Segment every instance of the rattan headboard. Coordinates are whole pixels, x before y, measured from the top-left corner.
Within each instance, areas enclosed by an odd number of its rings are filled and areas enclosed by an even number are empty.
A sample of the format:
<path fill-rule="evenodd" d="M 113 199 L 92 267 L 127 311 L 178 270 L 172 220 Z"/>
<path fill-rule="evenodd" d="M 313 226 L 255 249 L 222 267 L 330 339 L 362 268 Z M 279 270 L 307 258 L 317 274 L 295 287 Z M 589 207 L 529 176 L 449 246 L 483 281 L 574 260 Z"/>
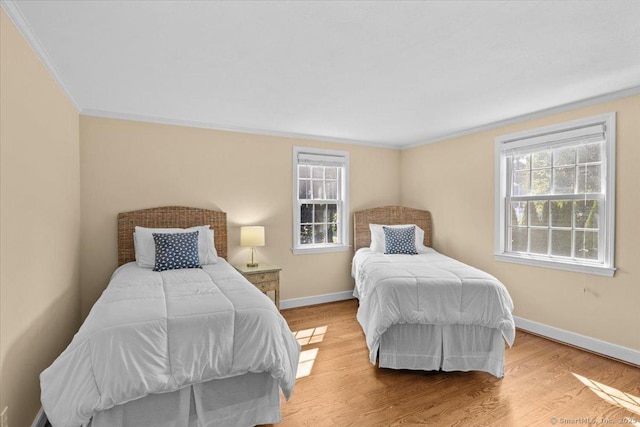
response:
<path fill-rule="evenodd" d="M 210 225 L 214 232 L 215 247 L 219 257 L 227 259 L 227 221 L 225 212 L 196 208 L 173 206 L 169 206 L 118 213 L 118 266 L 135 260 L 133 236 L 135 226 L 154 228 L 184 228 L 201 225 Z"/>
<path fill-rule="evenodd" d="M 432 243 L 432 229 L 430 212 L 406 207 L 396 206 L 385 206 L 359 211 L 354 213 L 354 251 L 364 247 L 369 247 L 371 243 L 371 238 L 369 224 L 395 225 L 400 224 L 415 224 L 425 231 L 424 242 L 424 246 L 431 247 Z"/>

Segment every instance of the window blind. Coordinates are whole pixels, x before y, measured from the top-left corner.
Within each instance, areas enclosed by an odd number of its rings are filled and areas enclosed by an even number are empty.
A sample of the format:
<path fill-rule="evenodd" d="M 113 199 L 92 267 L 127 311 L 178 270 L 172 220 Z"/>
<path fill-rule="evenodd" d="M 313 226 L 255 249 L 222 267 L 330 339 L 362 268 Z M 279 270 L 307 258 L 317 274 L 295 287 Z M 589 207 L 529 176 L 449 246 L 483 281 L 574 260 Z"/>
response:
<path fill-rule="evenodd" d="M 606 129 L 604 124 L 596 124 L 598 125 L 587 126 L 565 131 L 557 132 L 525 138 L 502 141 L 502 150 L 506 151 L 507 155 L 523 155 L 538 151 L 552 144 L 554 149 L 566 147 L 605 141 L 605 131 Z"/>
<path fill-rule="evenodd" d="M 298 153 L 298 164 L 306 164 L 311 165 L 324 166 L 343 167 L 346 163 L 346 158 L 343 156 L 319 154 L 304 153 L 300 152 L 302 153 Z"/>

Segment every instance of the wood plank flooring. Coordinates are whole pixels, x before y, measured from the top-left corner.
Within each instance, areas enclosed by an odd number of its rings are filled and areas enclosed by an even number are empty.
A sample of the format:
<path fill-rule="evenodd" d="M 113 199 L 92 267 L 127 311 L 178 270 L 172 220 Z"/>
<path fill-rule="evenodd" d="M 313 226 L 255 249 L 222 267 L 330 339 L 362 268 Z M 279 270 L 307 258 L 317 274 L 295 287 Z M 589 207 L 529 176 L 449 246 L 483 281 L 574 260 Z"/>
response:
<path fill-rule="evenodd" d="M 302 351 L 318 349 L 309 375 L 298 379 L 291 400 L 282 404 L 283 421 L 277 427 L 304 426 L 401 426 L 424 425 L 449 426 L 514 426 L 591 425 L 640 426 L 640 369 L 529 334 L 518 329 L 514 346 L 506 351 L 505 377 L 501 380 L 483 372 L 432 372 L 380 369 L 370 364 L 364 335 L 355 318 L 357 300 L 339 302 L 282 311 L 293 332 L 327 326 L 326 333 L 315 338 L 318 342 L 302 346 Z"/>

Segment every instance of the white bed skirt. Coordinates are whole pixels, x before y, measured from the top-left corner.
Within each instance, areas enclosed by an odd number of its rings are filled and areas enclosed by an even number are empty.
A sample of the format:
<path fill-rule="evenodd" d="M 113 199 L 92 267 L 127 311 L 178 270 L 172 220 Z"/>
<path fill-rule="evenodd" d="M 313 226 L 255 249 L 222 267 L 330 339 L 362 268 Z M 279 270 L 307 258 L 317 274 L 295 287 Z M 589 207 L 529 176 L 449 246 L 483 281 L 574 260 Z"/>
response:
<path fill-rule="evenodd" d="M 499 378 L 504 377 L 504 359 L 505 343 L 500 330 L 474 325 L 435 325 L 413 324 L 397 324 L 391 326 L 381 337 L 378 359 L 379 367 L 384 368 L 422 370 L 463 371 L 485 371 Z"/>
<path fill-rule="evenodd" d="M 239 427 L 278 423 L 281 419 L 279 386 L 277 381 L 272 378 L 269 373 L 250 373 L 240 376 L 197 384 L 169 393 L 151 395 L 96 413 L 88 427 L 199 427 L 220 426 Z"/>

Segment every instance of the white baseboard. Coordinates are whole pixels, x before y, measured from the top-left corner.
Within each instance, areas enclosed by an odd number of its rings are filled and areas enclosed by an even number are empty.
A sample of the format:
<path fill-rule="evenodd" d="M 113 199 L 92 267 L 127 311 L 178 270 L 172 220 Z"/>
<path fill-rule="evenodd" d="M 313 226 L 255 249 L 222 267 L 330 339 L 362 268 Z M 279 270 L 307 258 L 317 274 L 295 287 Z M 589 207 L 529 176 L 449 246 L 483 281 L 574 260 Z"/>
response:
<path fill-rule="evenodd" d="M 550 326 L 514 316 L 515 326 L 520 329 L 577 347 L 636 365 L 640 366 L 640 351 L 624 347 L 614 344 L 564 330 Z"/>
<path fill-rule="evenodd" d="M 42 406 L 32 424 L 32 427 L 45 427 L 47 419 L 44 412 Z"/>
<path fill-rule="evenodd" d="M 331 293 L 307 297 L 290 299 L 280 301 L 280 309 L 286 309 L 319 304 L 353 299 L 353 291 L 342 291 L 344 292 Z"/>

